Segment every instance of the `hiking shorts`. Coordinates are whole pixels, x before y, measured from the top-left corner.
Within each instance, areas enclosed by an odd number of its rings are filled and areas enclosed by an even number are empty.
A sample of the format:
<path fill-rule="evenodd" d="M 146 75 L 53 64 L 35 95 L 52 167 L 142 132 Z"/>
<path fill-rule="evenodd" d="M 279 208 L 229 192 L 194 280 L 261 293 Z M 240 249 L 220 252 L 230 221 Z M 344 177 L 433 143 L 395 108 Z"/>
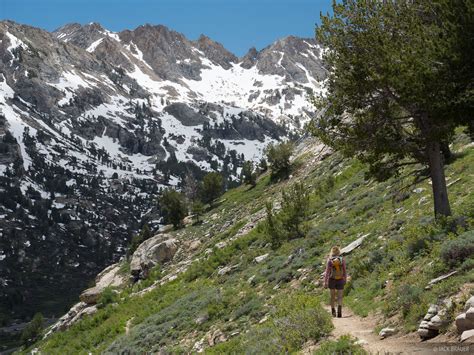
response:
<path fill-rule="evenodd" d="M 331 289 L 343 290 L 344 289 L 345 281 L 342 279 L 338 280 L 330 278 L 328 284 L 328 288 Z"/>

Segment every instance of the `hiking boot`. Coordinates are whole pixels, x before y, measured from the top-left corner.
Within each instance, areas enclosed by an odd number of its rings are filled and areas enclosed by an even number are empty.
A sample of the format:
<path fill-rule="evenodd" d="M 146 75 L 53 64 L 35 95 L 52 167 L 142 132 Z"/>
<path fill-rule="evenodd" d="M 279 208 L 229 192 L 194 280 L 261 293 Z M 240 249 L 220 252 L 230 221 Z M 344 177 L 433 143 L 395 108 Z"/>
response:
<path fill-rule="evenodd" d="M 336 312 L 335 308 L 331 308 L 332 316 L 335 317 L 336 317 Z"/>
<path fill-rule="evenodd" d="M 337 315 L 338 318 L 341 318 L 342 316 L 342 306 L 338 306 Z M 334 311 L 333 315 L 335 313 Z"/>

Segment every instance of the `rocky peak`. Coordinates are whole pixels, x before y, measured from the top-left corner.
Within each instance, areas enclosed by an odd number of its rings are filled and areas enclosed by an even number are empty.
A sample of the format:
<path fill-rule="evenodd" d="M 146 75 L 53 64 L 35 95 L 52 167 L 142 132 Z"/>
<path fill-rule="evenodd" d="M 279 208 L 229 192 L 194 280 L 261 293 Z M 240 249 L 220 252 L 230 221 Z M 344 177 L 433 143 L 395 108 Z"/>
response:
<path fill-rule="evenodd" d="M 125 30 L 120 33 L 120 36 L 123 41 L 128 43 L 132 41 L 137 45 L 146 43 L 150 47 L 149 50 L 158 49 L 165 53 L 170 53 L 175 48 L 181 44 L 189 42 L 182 34 L 172 30 L 163 25 L 157 25 L 145 24 L 147 25 L 142 25 L 133 30 Z"/>
<path fill-rule="evenodd" d="M 321 58 L 321 49 L 315 39 L 306 38 L 300 38 L 293 36 L 288 36 L 275 42 L 258 53 L 257 60 L 257 67 L 262 74 L 276 75 L 285 76 L 287 81 L 295 81 L 304 84 L 320 81 L 324 79 L 326 75 Z"/>
<path fill-rule="evenodd" d="M 30 26 L 17 23 L 13 21 L 9 20 L 0 21 L 0 33 L 6 34 L 7 32 L 13 36 L 8 36 L 8 41 L 10 45 L 16 47 L 21 46 L 25 50 L 27 50 L 27 47 L 31 48 L 35 47 L 35 40 L 44 41 L 45 39 L 49 40 L 51 37 L 50 33 L 44 30 Z"/>
<path fill-rule="evenodd" d="M 82 25 L 78 23 L 69 23 L 58 28 L 51 33 L 56 37 L 57 37 L 62 34 L 66 34 L 71 33 L 78 30 L 82 28 Z"/>
<path fill-rule="evenodd" d="M 199 79 L 199 70 L 191 70 L 184 68 L 180 63 L 186 61 L 200 63 L 199 57 L 191 42 L 183 35 L 162 25 L 151 25 L 147 24 L 136 28 L 135 30 L 125 30 L 120 33 L 120 37 L 122 44 L 130 48 L 135 57 L 139 57 L 148 66 L 153 69 L 154 73 L 159 77 L 166 80 L 177 80 L 182 77 Z"/>
<path fill-rule="evenodd" d="M 70 42 L 79 46 L 83 43 L 90 37 L 92 33 L 96 32 L 95 38 L 99 35 L 98 30 L 94 30 L 95 26 L 92 28 L 84 26 L 78 23 L 71 23 L 73 24 L 68 24 L 59 28 L 52 33 L 55 38 L 64 42 Z"/>
<path fill-rule="evenodd" d="M 248 51 L 246 55 L 241 58 L 241 67 L 248 69 L 255 65 L 257 59 L 258 53 L 257 49 L 255 47 L 251 47 Z"/>
<path fill-rule="evenodd" d="M 300 38 L 293 36 L 290 35 L 279 39 L 269 46 L 272 50 L 279 50 L 287 52 L 293 52 L 295 51 L 295 47 L 300 47 L 301 49 L 301 44 L 305 41 L 309 41 L 313 42 L 315 40 L 311 39 L 306 39 Z"/>
<path fill-rule="evenodd" d="M 104 32 L 105 30 L 100 23 L 94 22 L 92 22 L 88 24 L 83 27 L 86 28 L 92 31 L 95 31 Z"/>
<path fill-rule="evenodd" d="M 205 54 L 208 59 L 228 70 L 231 66 L 231 63 L 235 63 L 238 62 L 238 58 L 233 54 L 224 48 L 222 44 L 214 41 L 205 35 L 201 34 L 197 41 L 194 42 L 197 48 Z"/>

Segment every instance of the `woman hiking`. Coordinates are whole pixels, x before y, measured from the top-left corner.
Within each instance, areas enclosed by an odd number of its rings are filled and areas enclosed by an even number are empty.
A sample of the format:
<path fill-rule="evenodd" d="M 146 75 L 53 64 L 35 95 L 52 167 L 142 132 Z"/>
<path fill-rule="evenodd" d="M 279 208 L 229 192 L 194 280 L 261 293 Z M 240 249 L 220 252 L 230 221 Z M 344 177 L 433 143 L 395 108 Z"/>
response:
<path fill-rule="evenodd" d="M 342 317 L 342 305 L 343 291 L 347 276 L 346 271 L 346 266 L 345 261 L 341 254 L 340 250 L 338 246 L 331 247 L 330 255 L 327 262 L 324 279 L 324 287 L 330 289 L 330 296 L 331 310 L 333 317 L 336 317 L 336 311 L 335 307 L 336 295 L 337 293 L 337 302 L 338 306 L 337 311 L 337 316 L 338 318 Z"/>

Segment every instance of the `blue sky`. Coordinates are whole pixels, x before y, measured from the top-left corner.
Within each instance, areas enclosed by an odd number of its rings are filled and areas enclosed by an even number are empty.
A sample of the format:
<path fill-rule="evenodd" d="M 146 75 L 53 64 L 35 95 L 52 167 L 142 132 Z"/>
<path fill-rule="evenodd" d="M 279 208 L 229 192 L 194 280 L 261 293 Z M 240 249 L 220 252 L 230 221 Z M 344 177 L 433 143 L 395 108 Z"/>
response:
<path fill-rule="evenodd" d="M 326 12 L 330 10 L 332 0 L 179 0 L 0 0 L 0 19 L 8 19 L 53 31 L 65 23 L 76 22 L 83 23 L 98 22 L 112 31 L 135 28 L 143 23 L 162 24 L 184 34 L 190 39 L 196 39 L 202 33 L 221 43 L 228 49 L 238 55 L 244 55 L 250 47 L 254 46 L 259 50 L 277 39 L 289 35 L 305 37 L 313 37 L 315 23 L 319 22 L 320 11 Z"/>

